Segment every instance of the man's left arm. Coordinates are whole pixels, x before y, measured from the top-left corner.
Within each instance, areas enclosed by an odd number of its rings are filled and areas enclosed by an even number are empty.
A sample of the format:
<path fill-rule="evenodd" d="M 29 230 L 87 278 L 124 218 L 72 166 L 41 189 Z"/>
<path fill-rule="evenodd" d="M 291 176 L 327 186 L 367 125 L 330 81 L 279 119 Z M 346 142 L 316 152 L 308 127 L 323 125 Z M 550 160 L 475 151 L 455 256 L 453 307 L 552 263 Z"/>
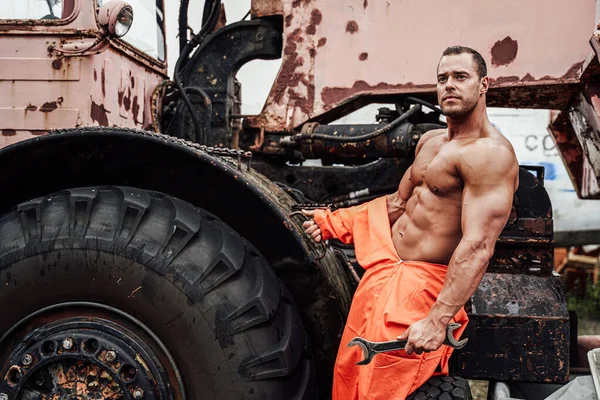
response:
<path fill-rule="evenodd" d="M 488 147 L 475 156 L 463 160 L 459 171 L 464 183 L 461 214 L 462 238 L 451 258 L 443 287 L 429 314 L 426 318 L 411 325 L 400 338 L 409 340 L 406 346 L 407 353 L 438 350 L 445 338 L 446 327 L 455 315 L 471 297 L 477 288 L 486 270 L 490 259 L 493 255 L 496 241 L 505 225 L 510 213 L 518 169 L 518 164 L 512 152 L 508 149 L 494 149 Z"/>

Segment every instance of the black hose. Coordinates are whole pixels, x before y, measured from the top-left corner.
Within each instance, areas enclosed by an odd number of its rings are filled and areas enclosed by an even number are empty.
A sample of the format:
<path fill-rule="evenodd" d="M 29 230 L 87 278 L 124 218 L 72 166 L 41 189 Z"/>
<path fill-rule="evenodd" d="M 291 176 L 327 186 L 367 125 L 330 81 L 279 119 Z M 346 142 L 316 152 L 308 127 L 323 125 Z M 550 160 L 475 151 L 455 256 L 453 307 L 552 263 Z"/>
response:
<path fill-rule="evenodd" d="M 181 0 L 180 5 L 178 22 L 179 26 L 179 43 L 180 53 L 183 53 L 183 48 L 188 44 L 187 37 L 187 33 L 188 19 L 187 17 L 189 4 L 189 0 Z"/>
<path fill-rule="evenodd" d="M 183 60 L 187 58 L 191 52 L 194 46 L 192 42 L 188 42 L 184 48 L 177 61 L 174 72 L 174 83 L 179 95 L 183 101 L 189 112 L 191 116 L 194 128 L 196 138 L 202 137 L 202 135 L 199 121 L 192 104 L 187 94 L 182 86 L 180 78 L 180 71 Z M 198 142 L 202 144 L 204 142 Z"/>
<path fill-rule="evenodd" d="M 420 104 L 429 108 L 435 112 L 439 114 L 443 115 L 443 111 L 435 106 L 435 105 L 422 99 L 410 96 L 408 96 L 403 98 L 403 100 L 405 100 L 411 103 L 416 104 Z"/>
<path fill-rule="evenodd" d="M 204 129 L 202 135 L 198 135 L 198 132 L 196 132 L 196 141 L 199 143 L 204 143 L 209 134 L 211 130 L 212 112 L 212 102 L 209 96 L 201 88 L 197 87 L 185 87 L 184 90 L 186 92 L 192 92 L 198 95 L 203 98 L 205 110 L 204 125 Z"/>
<path fill-rule="evenodd" d="M 372 132 L 357 136 L 350 137 L 346 136 L 336 136 L 325 134 L 320 134 L 304 133 L 296 136 L 296 139 L 304 140 L 307 139 L 313 139 L 328 141 L 349 143 L 369 140 L 389 132 L 391 130 L 420 111 L 421 111 L 422 105 L 418 104 L 413 107 L 385 126 Z"/>
<path fill-rule="evenodd" d="M 221 7 L 221 0 L 206 0 L 203 16 L 203 23 L 200 32 L 196 35 L 195 40 L 201 41 L 208 34 L 212 33 L 219 20 Z M 206 16 L 210 6 L 210 13 Z"/>
<path fill-rule="evenodd" d="M 184 45 L 181 49 L 180 54 L 175 66 L 173 80 L 179 94 L 190 114 L 193 122 L 196 140 L 204 136 L 201 128 L 199 119 L 187 94 L 186 90 L 192 89 L 202 97 L 204 98 L 205 105 L 210 108 L 210 114 L 211 118 L 205 118 L 205 135 L 209 134 L 212 115 L 212 104 L 209 97 L 200 88 L 183 88 L 181 81 L 180 74 L 184 64 L 187 62 L 189 56 L 202 39 L 206 36 L 207 32 L 211 32 L 217 24 L 220 12 L 221 0 L 208 0 L 205 4 L 205 11 L 207 3 L 212 3 L 211 14 L 206 18 L 206 22 L 198 34 L 189 43 L 187 40 L 187 9 L 189 4 L 189 0 L 182 0 L 180 6 L 180 16 L 179 20 L 180 36 L 180 48 L 182 43 L 181 39 L 184 38 Z M 184 28 L 182 36 L 182 22 Z M 208 129 L 206 129 L 206 124 L 208 124 Z M 199 143 L 204 144 L 201 140 Z"/>

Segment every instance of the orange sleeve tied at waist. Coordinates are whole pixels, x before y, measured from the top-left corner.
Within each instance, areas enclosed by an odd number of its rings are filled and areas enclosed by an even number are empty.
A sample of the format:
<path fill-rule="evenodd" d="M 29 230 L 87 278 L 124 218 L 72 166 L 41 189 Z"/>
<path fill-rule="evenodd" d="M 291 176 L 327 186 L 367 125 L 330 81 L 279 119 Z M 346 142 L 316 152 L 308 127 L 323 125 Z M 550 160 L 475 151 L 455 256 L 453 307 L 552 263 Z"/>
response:
<path fill-rule="evenodd" d="M 448 375 L 448 359 L 454 350 L 446 345 L 434 352 L 408 355 L 403 350 L 376 355 L 371 363 L 365 366 L 354 365 L 363 358 L 362 351 L 356 346 L 347 349 L 348 342 L 357 335 L 372 341 L 382 341 L 393 340 L 412 324 L 427 316 L 443 287 L 447 266 L 417 261 L 402 261 L 396 251 L 392 241 L 386 197 L 382 197 L 362 205 L 336 211 L 318 210 L 313 217 L 321 230 L 324 239 L 337 238 L 346 243 L 354 243 L 357 259 L 366 271 L 355 293 L 338 352 L 334 372 L 333 400 L 364 400 L 403 399 L 417 389 L 433 375 Z M 455 333 L 458 339 L 469 321 L 465 312 L 462 308 L 452 320 L 463 325 Z"/>

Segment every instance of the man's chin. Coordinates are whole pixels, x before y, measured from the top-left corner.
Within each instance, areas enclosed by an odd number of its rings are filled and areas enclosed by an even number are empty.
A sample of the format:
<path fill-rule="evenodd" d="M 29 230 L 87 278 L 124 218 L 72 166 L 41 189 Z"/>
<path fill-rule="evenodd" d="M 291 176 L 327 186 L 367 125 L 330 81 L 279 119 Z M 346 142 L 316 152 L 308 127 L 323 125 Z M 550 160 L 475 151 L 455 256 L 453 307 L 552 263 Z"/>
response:
<path fill-rule="evenodd" d="M 460 117 L 466 114 L 465 110 L 460 108 L 442 108 L 443 114 L 447 117 L 455 118 L 456 117 Z"/>

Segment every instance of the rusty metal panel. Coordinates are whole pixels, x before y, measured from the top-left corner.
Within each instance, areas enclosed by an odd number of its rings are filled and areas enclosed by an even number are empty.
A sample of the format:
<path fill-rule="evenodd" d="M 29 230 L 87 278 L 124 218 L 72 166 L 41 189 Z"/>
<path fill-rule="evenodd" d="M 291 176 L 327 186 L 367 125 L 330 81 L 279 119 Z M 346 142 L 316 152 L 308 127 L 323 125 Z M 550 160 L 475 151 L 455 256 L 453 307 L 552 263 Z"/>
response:
<path fill-rule="evenodd" d="M 251 6 L 251 12 L 253 17 L 257 17 L 277 15 L 283 15 L 283 5 L 281 0 L 253 0 Z"/>
<path fill-rule="evenodd" d="M 544 277 L 520 274 L 487 273 L 472 298 L 470 308 L 467 310 L 470 320 L 466 333 L 470 341 L 465 348 L 454 353 L 452 362 L 455 372 L 466 378 L 492 380 L 545 382 L 564 383 L 568 381 L 569 361 L 569 319 L 561 276 L 552 276 Z"/>
<path fill-rule="evenodd" d="M 573 105 L 567 110 L 556 114 L 548 129 L 554 139 L 579 197 L 585 199 L 600 199 L 600 121 L 596 108 L 598 99 L 597 94 L 590 94 L 591 99 L 583 95 L 576 96 Z"/>
<path fill-rule="evenodd" d="M 368 101 L 359 97 L 368 95 L 374 100 L 389 100 L 391 96 L 406 93 L 434 96 L 436 83 L 436 68 L 442 51 L 449 45 L 466 45 L 479 50 L 487 61 L 492 88 L 489 98 L 489 105 L 559 109 L 565 105 L 576 88 L 582 64 L 591 50 L 587 40 L 595 27 L 595 1 L 538 0 L 534 1 L 504 0 L 492 3 L 473 0 L 462 0 L 458 2 L 441 2 L 433 0 L 386 1 L 352 0 L 295 0 L 282 2 L 284 23 L 284 47 L 282 65 L 263 112 L 249 121 L 251 125 L 273 131 L 295 128 L 310 119 L 325 121 L 339 117 L 338 108 L 353 109 Z M 252 2 L 256 7 L 264 2 L 274 5 L 275 1 L 256 0 Z M 570 29 L 556 29 L 563 25 Z"/>

